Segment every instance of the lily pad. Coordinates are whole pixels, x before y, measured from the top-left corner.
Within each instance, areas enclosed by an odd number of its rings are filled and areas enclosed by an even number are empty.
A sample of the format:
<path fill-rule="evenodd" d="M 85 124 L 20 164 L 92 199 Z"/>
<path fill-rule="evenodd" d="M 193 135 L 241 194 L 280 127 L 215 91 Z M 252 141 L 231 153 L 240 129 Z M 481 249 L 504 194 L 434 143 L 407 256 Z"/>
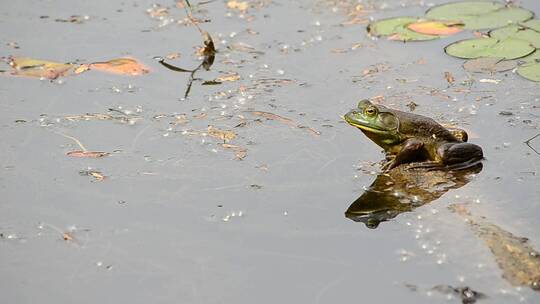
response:
<path fill-rule="evenodd" d="M 511 70 L 517 66 L 516 61 L 505 60 L 501 58 L 496 58 L 483 57 L 479 58 L 466 61 L 463 66 L 464 69 L 470 72 L 477 73 L 489 73 L 502 72 L 506 71 Z"/>
<path fill-rule="evenodd" d="M 456 34 L 463 31 L 463 23 L 458 22 L 446 21 L 428 21 L 422 20 L 417 22 L 411 23 L 407 25 L 407 28 L 415 32 L 428 35 L 451 35 Z"/>
<path fill-rule="evenodd" d="M 502 40 L 508 38 L 518 39 L 530 42 L 532 46 L 536 48 L 540 48 L 540 32 L 525 27 L 521 25 L 511 25 L 506 27 L 490 31 L 488 36 Z"/>
<path fill-rule="evenodd" d="M 509 24 L 522 22 L 532 18 L 535 14 L 528 10 L 518 7 L 508 7 L 499 2 L 473 1 L 466 1 L 464 2 L 457 2 L 445 4 L 433 7 L 426 12 L 426 17 L 430 19 L 443 20 L 460 21 L 464 23 L 466 29 L 482 29 L 497 28 L 505 26 Z"/>
<path fill-rule="evenodd" d="M 523 77 L 532 81 L 540 82 L 540 52 L 536 52 L 531 55 L 523 58 L 524 64 L 518 67 L 517 73 Z"/>
<path fill-rule="evenodd" d="M 521 25 L 530 29 L 540 32 L 540 19 L 533 19 L 525 22 L 523 22 L 519 25 Z"/>
<path fill-rule="evenodd" d="M 398 17 L 396 18 L 383 19 L 369 24 L 367 30 L 370 34 L 377 37 L 386 36 L 388 40 L 411 41 L 417 41 L 432 40 L 440 37 L 436 35 L 427 35 L 415 32 L 407 28 L 410 23 L 417 22 L 419 19 L 415 17 Z"/>
<path fill-rule="evenodd" d="M 523 57 L 534 52 L 535 48 L 531 46 L 529 42 L 522 40 L 514 39 L 510 38 L 502 40 L 494 38 L 478 38 L 476 39 L 472 39 L 462 40 L 448 45 L 445 49 L 446 53 L 452 56 L 465 59 L 471 59 L 483 57 L 488 57 L 503 58 L 509 60 Z"/>

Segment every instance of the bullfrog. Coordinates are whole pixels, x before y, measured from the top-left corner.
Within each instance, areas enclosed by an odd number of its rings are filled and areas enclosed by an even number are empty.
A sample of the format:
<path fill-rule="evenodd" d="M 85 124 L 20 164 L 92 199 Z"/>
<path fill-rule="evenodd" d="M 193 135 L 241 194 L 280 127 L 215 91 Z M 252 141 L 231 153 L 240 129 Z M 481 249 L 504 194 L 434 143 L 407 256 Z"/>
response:
<path fill-rule="evenodd" d="M 460 129 L 447 129 L 431 118 L 411 113 L 404 112 L 388 108 L 382 105 L 374 104 L 368 100 L 360 100 L 357 108 L 348 112 L 344 118 L 349 124 L 359 129 L 370 139 L 385 150 L 387 162 L 382 167 L 383 171 L 388 171 L 402 164 L 413 163 L 419 168 L 456 170 L 465 169 L 478 164 L 483 158 L 483 150 L 477 145 L 467 142 L 468 138 L 467 133 Z"/>

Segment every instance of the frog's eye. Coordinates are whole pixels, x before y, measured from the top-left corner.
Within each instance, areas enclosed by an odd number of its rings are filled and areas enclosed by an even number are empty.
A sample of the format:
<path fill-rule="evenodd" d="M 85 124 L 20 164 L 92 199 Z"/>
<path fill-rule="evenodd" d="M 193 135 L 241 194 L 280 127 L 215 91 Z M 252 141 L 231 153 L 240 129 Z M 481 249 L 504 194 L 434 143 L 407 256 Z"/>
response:
<path fill-rule="evenodd" d="M 370 116 L 371 117 L 376 115 L 377 113 L 377 109 L 374 107 L 368 107 L 364 110 L 364 114 L 367 116 Z"/>

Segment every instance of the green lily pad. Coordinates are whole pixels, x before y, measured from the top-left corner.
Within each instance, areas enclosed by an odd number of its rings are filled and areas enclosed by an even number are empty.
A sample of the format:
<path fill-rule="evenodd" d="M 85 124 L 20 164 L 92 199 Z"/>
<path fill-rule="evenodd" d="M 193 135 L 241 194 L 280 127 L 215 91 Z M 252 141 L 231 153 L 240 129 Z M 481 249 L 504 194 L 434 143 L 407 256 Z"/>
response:
<path fill-rule="evenodd" d="M 521 76 L 534 82 L 540 82 L 540 52 L 536 52 L 522 59 L 525 63 L 517 68 L 517 73 Z"/>
<path fill-rule="evenodd" d="M 540 48 L 540 32 L 527 28 L 521 25 L 511 25 L 506 27 L 490 31 L 489 34 L 490 37 L 499 39 L 500 40 L 508 38 L 518 39 L 527 41 L 536 48 Z"/>
<path fill-rule="evenodd" d="M 521 25 L 530 29 L 540 32 L 540 19 L 534 19 L 523 22 L 522 21 Z"/>
<path fill-rule="evenodd" d="M 436 35 L 431 35 L 421 34 L 408 29 L 407 25 L 414 22 L 418 22 L 419 18 L 413 17 L 398 17 L 394 18 L 383 19 L 373 22 L 368 25 L 367 30 L 370 35 L 378 37 L 386 36 L 388 40 L 411 41 L 419 41 L 432 40 L 440 37 Z"/>
<path fill-rule="evenodd" d="M 445 4 L 433 7 L 426 12 L 426 17 L 431 19 L 460 21 L 464 23 L 466 29 L 482 29 L 497 28 L 505 26 L 509 24 L 522 22 L 532 18 L 534 13 L 528 10 L 518 7 L 508 7 L 499 2 L 473 1 L 467 1 L 463 2 L 457 2 Z"/>
<path fill-rule="evenodd" d="M 510 38 L 501 40 L 494 38 L 479 38 L 477 39 L 471 39 L 463 40 L 450 44 L 445 48 L 445 52 L 450 55 L 458 58 L 471 59 L 482 57 L 491 57 L 502 58 L 509 60 L 523 57 L 534 52 L 535 48 L 531 46 L 529 42 L 522 40 L 514 39 Z"/>

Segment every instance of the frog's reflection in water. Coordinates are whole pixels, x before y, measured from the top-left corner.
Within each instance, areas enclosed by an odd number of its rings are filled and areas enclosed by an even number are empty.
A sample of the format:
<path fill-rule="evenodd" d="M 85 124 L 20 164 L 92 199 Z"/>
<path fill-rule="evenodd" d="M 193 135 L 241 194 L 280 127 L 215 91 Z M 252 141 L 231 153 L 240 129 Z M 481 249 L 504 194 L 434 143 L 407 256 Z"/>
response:
<path fill-rule="evenodd" d="M 465 185 L 478 173 L 482 170 L 482 163 L 477 163 L 479 164 L 469 169 L 457 171 L 429 170 L 403 165 L 394 169 L 389 172 L 379 174 L 375 180 L 363 194 L 351 204 L 345 214 L 346 217 L 354 221 L 363 223 L 369 228 L 376 229 L 381 222 L 387 221 L 397 216 L 401 213 L 411 211 L 418 207 L 431 202 L 437 199 L 451 189 L 456 189 Z"/>

